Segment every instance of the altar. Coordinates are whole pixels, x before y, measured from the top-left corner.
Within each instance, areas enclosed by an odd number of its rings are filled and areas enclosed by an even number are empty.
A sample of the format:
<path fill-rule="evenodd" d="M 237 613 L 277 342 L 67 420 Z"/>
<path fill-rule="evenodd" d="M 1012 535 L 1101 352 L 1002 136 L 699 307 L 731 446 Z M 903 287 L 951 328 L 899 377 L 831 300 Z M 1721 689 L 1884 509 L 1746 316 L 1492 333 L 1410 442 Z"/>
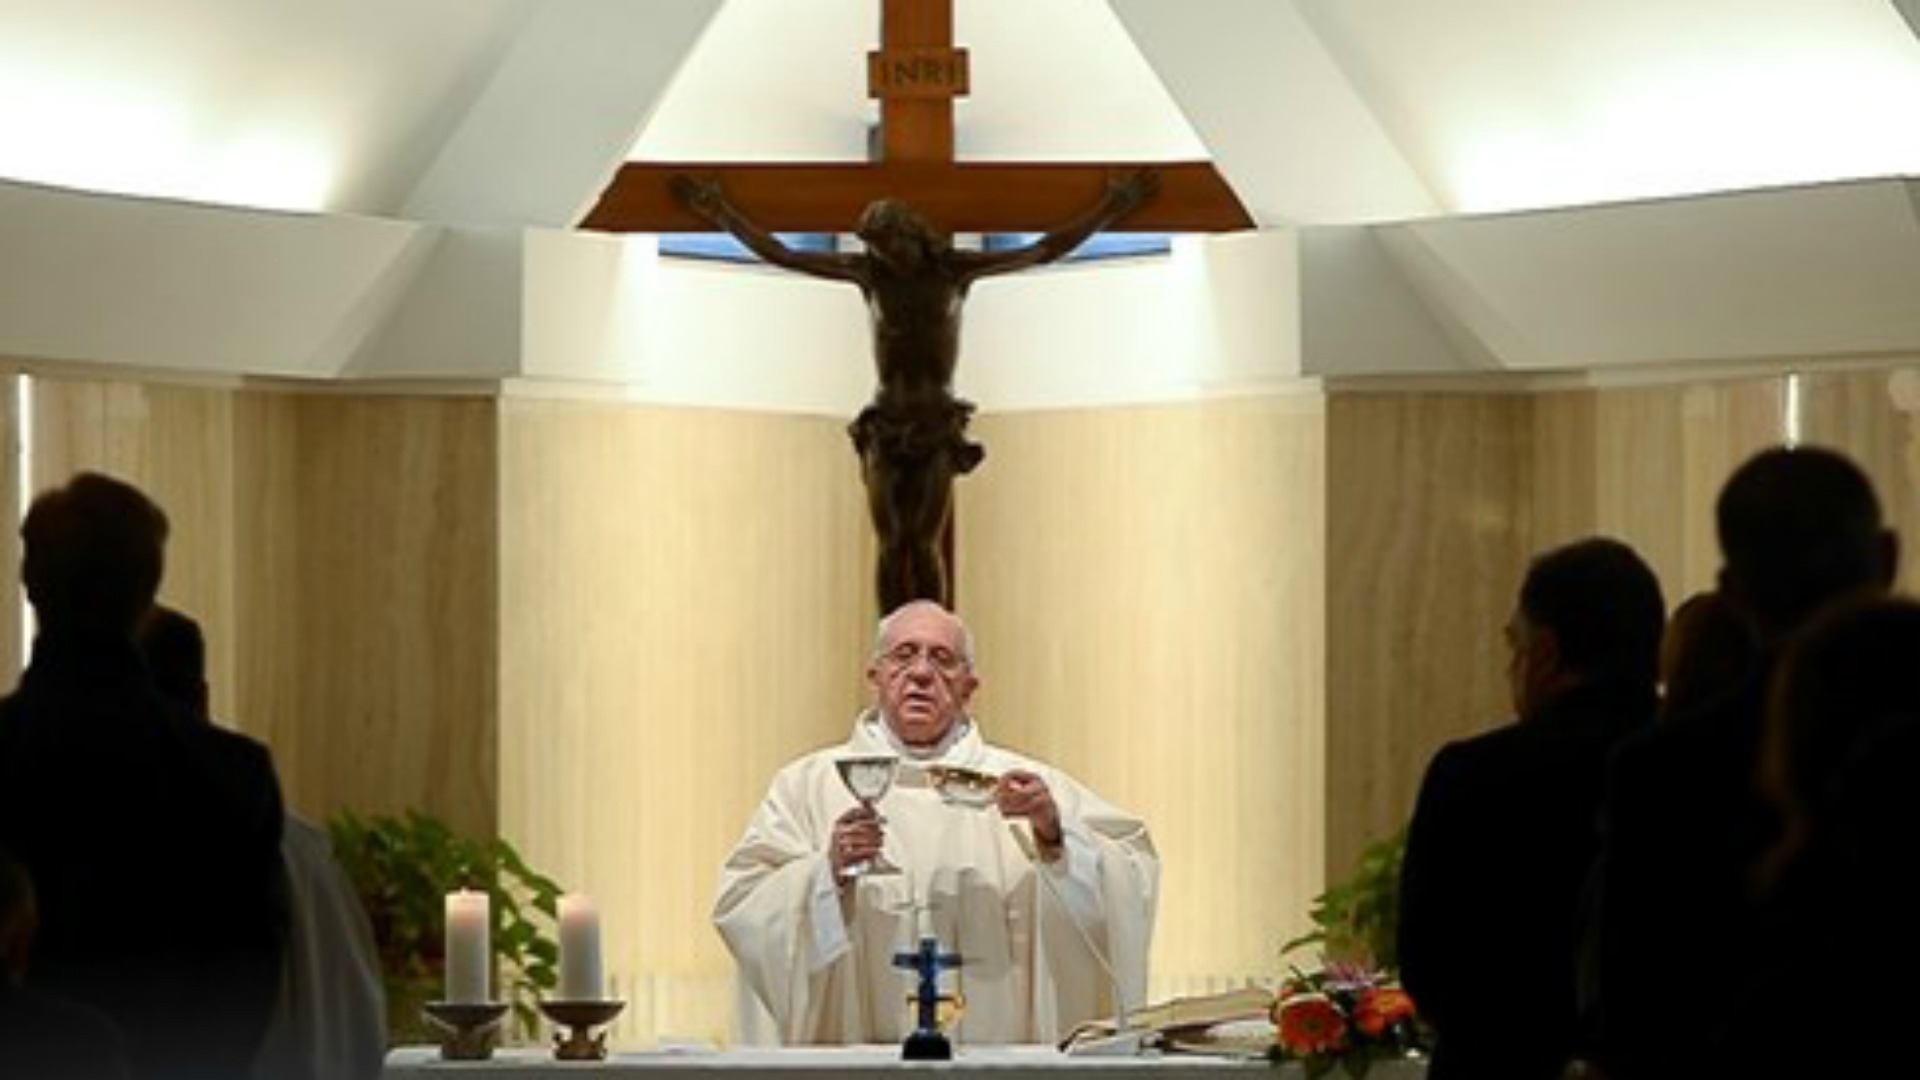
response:
<path fill-rule="evenodd" d="M 400 1047 L 388 1054 L 383 1080 L 474 1078 L 478 1080 L 687 1080 L 811 1080 L 818 1077 L 882 1077 L 905 1071 L 933 1070 L 951 1074 L 991 1076 L 993 1080 L 1044 1079 L 1069 1076 L 1076 1080 L 1135 1078 L 1158 1080 L 1248 1080 L 1274 1076 L 1296 1080 L 1305 1074 L 1297 1063 L 1276 1071 L 1264 1059 L 1221 1057 L 1176 1053 L 1139 1057 L 1068 1056 L 1049 1046 L 958 1047 L 951 1062 L 901 1062 L 899 1047 L 885 1046 L 630 1052 L 612 1054 L 601 1062 L 557 1062 L 549 1051 L 535 1047 L 498 1050 L 492 1060 L 475 1062 L 442 1061 L 436 1047 Z M 1369 1080 L 1425 1080 L 1423 1061 L 1377 1062 L 1369 1072 Z"/>

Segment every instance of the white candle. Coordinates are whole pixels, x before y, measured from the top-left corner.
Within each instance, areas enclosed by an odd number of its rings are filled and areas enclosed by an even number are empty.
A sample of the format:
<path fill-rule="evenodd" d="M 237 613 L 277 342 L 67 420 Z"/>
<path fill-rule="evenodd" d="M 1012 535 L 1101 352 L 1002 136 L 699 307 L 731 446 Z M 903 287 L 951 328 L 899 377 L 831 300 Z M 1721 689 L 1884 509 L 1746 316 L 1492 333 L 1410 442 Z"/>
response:
<path fill-rule="evenodd" d="M 490 980 L 489 895 L 463 889 L 445 897 L 445 954 L 446 1000 L 451 1003 L 473 1004 L 490 1001 Z"/>
<path fill-rule="evenodd" d="M 559 997 L 567 1001 L 599 1001 L 603 993 L 603 978 L 599 915 L 591 899 L 580 894 L 565 894 L 558 899 L 559 939 L 560 950 Z"/>

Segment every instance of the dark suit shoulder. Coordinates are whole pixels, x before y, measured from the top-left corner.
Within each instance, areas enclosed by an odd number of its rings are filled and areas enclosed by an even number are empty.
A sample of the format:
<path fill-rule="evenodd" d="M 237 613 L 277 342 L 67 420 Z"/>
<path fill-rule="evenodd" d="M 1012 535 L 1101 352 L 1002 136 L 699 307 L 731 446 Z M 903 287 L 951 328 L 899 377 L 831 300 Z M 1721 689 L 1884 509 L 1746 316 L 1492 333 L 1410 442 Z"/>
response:
<path fill-rule="evenodd" d="M 1617 799 L 1670 796 L 1696 799 L 1706 790 L 1723 792 L 1733 798 L 1749 792 L 1762 734 L 1764 711 L 1764 682 L 1756 682 L 1697 709 L 1663 718 L 1647 730 L 1623 742 L 1615 754 L 1611 768 L 1610 794 Z"/>
<path fill-rule="evenodd" d="M 191 737 L 196 751 L 201 754 L 207 767 L 216 772 L 226 788 L 234 794 L 254 803 L 258 812 L 280 813 L 280 795 L 277 774 L 270 750 L 262 743 L 246 735 L 212 724 L 200 724 L 194 730 Z"/>
<path fill-rule="evenodd" d="M 1594 707 L 1571 701 L 1560 709 L 1550 706 L 1537 716 L 1447 744 L 1435 758 L 1435 765 L 1450 771 L 1465 770 L 1487 780 L 1507 773 L 1527 781 L 1540 780 L 1542 772 L 1570 768 L 1584 775 L 1596 769 L 1626 741 L 1645 729 L 1652 715 L 1652 698 L 1642 702 Z"/>
<path fill-rule="evenodd" d="M 246 735 L 214 725 L 204 725 L 195 732 L 193 738 L 201 752 L 206 754 L 211 762 L 256 785 L 278 787 L 277 776 L 270 750 L 262 743 Z"/>

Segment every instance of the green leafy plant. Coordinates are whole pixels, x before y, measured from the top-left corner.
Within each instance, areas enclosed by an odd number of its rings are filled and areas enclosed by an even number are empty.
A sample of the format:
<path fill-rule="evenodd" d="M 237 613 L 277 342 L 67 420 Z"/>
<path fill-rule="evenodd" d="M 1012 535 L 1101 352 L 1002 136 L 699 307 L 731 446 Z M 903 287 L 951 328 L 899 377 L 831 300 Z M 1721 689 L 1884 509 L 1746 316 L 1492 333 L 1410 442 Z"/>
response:
<path fill-rule="evenodd" d="M 515 1030 L 525 1039 L 537 1032 L 539 998 L 557 984 L 558 945 L 556 939 L 558 884 L 532 869 L 508 842 L 499 838 L 476 839 L 460 835 L 434 816 L 410 810 L 401 816 L 381 815 L 362 817 L 345 810 L 327 822 L 334 850 L 367 911 L 379 947 L 388 1000 L 390 1038 L 413 1040 L 423 1036 L 418 1006 L 438 994 L 444 974 L 444 898 L 447 893 L 464 887 L 490 895 L 491 934 L 497 982 L 512 1010 Z"/>
<path fill-rule="evenodd" d="M 1404 828 L 1364 848 L 1350 876 L 1330 886 L 1314 899 L 1309 914 L 1314 930 L 1281 946 L 1282 956 L 1304 948 L 1317 952 L 1317 967 L 1306 971 L 1292 966 L 1278 993 L 1273 1018 L 1276 1030 L 1271 1059 L 1300 1061 L 1309 1080 L 1318 1080 L 1338 1068 L 1355 1080 L 1363 1080 L 1374 1062 L 1424 1052 L 1431 1037 L 1406 993 L 1396 982 L 1400 874 L 1408 833 Z"/>
<path fill-rule="evenodd" d="M 1281 955 L 1311 947 L 1331 960 L 1356 964 L 1388 973 L 1397 972 L 1397 938 L 1400 872 L 1408 831 L 1404 828 L 1364 849 L 1351 876 L 1333 885 L 1316 897 L 1308 915 L 1316 929 L 1281 946 Z"/>

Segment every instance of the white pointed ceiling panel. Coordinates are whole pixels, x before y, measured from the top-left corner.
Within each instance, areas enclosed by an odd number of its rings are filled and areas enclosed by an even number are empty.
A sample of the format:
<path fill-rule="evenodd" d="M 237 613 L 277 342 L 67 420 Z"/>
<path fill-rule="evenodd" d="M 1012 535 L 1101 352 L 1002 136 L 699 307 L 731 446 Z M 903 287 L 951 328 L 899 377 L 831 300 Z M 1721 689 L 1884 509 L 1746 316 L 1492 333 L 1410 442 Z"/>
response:
<path fill-rule="evenodd" d="M 956 140 L 960 157 L 973 160 L 1206 160 L 1206 149 L 1114 13 L 1103 0 L 956 0 L 956 37 L 970 51 L 973 93 L 958 105 Z"/>
<path fill-rule="evenodd" d="M 1426 216 L 1438 210 L 1430 191 L 1292 5 L 1265 0 L 1209 0 L 1201 18 L 1192 0 L 1113 0 L 1113 6 L 1165 83 L 1171 87 L 1226 178 L 1260 223 L 1392 220 Z"/>
<path fill-rule="evenodd" d="M 569 228 L 584 215 L 610 180 L 645 121 L 722 0 L 561 0 L 543 5 L 528 22 L 402 208 L 402 215 L 413 220 Z"/>
<path fill-rule="evenodd" d="M 287 209 L 391 213 L 523 22 L 536 0 L 314 0 L 297 4 L 245 0 L 0 0 L 0 178 L 91 190 Z"/>
<path fill-rule="evenodd" d="M 1292 0 L 1449 211 L 1469 214 L 1920 173 L 1920 44 L 1889 0 L 1482 0 L 1441 4 L 1420 0 Z"/>
<path fill-rule="evenodd" d="M 1913 302 L 1913 282 L 1920 279 L 1920 230 L 1912 184 L 1879 180 L 1479 218 L 1455 218 L 1376 227 L 1375 236 L 1435 312 L 1450 313 L 1502 367 L 1517 370 L 1577 369 L 1632 364 L 1883 357 L 1911 353 L 1920 339 L 1920 306 Z"/>
<path fill-rule="evenodd" d="M 955 0 L 955 39 L 970 55 L 971 94 L 956 105 L 956 151 L 962 160 L 1200 160 L 1206 152 L 1177 107 L 1103 0 Z M 688 59 L 628 157 L 636 161 L 863 160 L 878 109 L 866 94 L 866 55 L 879 41 L 881 0 L 728 0 Z"/>
<path fill-rule="evenodd" d="M 1920 43 L 1894 0 L 952 0 L 958 42 L 972 54 L 973 93 L 957 105 L 959 154 L 968 160 L 1213 159 L 1263 224 L 1337 224 L 1578 205 L 1920 173 Z M 865 96 L 865 53 L 878 43 L 879 0 L 0 0 L 0 178 L 126 194 L 272 207 L 502 224 L 552 224 L 599 195 L 608 163 L 620 160 L 864 160 L 877 106 Z"/>
<path fill-rule="evenodd" d="M 726 0 L 693 48 L 628 154 L 629 160 L 659 161 L 794 160 L 861 160 L 865 154 L 867 128 L 876 114 L 864 104 L 865 53 L 876 45 L 878 0 Z"/>

